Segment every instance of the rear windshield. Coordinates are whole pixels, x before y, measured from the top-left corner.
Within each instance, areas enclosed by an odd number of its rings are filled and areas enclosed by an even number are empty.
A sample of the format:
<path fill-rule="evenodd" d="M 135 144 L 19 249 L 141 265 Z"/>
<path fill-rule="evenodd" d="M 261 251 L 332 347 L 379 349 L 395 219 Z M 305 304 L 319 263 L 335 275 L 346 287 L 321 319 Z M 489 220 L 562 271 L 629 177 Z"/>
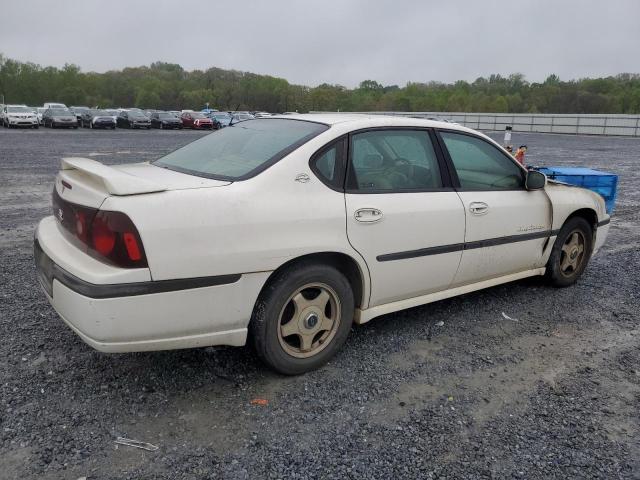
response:
<path fill-rule="evenodd" d="M 224 128 L 208 135 L 155 161 L 155 165 L 177 171 L 204 177 L 225 180 L 241 180 L 255 175 L 322 132 L 329 128 L 325 125 L 313 122 L 283 119 L 261 119 L 247 121 Z"/>

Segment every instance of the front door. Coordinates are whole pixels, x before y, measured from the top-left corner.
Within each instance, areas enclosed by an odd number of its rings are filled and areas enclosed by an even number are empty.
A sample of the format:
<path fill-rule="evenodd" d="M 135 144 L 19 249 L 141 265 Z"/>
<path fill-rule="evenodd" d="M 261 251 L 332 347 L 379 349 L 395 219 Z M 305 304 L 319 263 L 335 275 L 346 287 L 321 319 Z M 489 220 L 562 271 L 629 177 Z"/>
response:
<path fill-rule="evenodd" d="M 441 174 L 445 171 L 443 158 L 437 155 L 433 145 L 434 133 L 425 129 L 374 129 L 350 135 L 349 158 L 345 195 L 348 238 L 351 244 L 365 259 L 371 275 L 370 307 L 446 289 L 454 279 L 461 257 L 464 238 L 465 216 L 461 200 L 449 184 L 448 174 Z"/>
<path fill-rule="evenodd" d="M 485 139 L 471 134 L 449 131 L 440 131 L 439 135 L 454 168 L 457 179 L 459 196 L 464 205 L 466 220 L 465 250 L 453 285 L 463 285 L 543 266 L 542 259 L 544 246 L 551 234 L 552 210 L 550 201 L 544 190 L 527 191 L 524 186 L 526 173 L 512 158 Z"/>

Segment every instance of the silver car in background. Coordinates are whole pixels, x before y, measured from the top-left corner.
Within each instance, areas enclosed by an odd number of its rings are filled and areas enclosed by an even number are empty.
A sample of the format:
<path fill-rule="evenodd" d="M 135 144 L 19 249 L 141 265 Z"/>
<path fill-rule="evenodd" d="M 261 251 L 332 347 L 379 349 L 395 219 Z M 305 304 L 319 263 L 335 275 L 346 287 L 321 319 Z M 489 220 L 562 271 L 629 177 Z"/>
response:
<path fill-rule="evenodd" d="M 39 124 L 37 116 L 33 111 L 33 109 L 24 105 L 5 105 L 2 111 L 2 122 L 4 127 L 12 128 L 15 127 L 21 127 L 38 128 Z"/>

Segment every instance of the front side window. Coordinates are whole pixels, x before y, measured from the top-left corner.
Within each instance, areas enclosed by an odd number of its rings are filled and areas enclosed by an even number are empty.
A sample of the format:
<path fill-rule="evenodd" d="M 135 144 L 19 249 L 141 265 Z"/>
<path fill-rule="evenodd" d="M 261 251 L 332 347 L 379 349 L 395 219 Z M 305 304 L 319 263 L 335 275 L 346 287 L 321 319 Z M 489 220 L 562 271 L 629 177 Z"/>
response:
<path fill-rule="evenodd" d="M 239 180 L 253 176 L 327 129 L 326 125 L 313 122 L 284 119 L 262 119 L 232 125 L 208 135 L 155 161 L 155 165 L 189 174 L 223 180 Z"/>
<path fill-rule="evenodd" d="M 522 169 L 516 165 L 514 161 L 491 144 L 479 138 L 468 135 L 449 132 L 439 132 L 442 138 L 453 163 L 462 189 L 469 190 L 511 190 L 524 188 L 524 175 Z"/>
<path fill-rule="evenodd" d="M 437 158 L 432 144 L 428 132 L 419 130 L 376 130 L 352 135 L 351 144 L 351 154 L 347 184 L 349 190 L 356 190 L 361 193 L 380 191 L 416 191 L 439 189 L 443 186 Z"/>

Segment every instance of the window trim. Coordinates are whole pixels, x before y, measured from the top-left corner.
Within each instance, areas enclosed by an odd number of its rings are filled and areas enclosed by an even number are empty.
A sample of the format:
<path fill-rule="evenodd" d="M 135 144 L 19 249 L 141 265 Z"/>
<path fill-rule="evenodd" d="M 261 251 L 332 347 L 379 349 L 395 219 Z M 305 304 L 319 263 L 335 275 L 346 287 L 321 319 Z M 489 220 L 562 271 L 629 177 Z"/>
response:
<path fill-rule="evenodd" d="M 442 151 L 435 137 L 434 129 L 430 127 L 410 126 L 381 126 L 377 127 L 371 127 L 354 130 L 348 133 L 347 151 L 346 160 L 346 169 L 344 177 L 344 192 L 348 194 L 387 194 L 410 193 L 450 192 L 454 190 L 447 164 Z M 428 138 L 432 145 L 438 166 L 442 187 L 426 189 L 397 189 L 389 190 L 385 189 L 375 190 L 362 190 L 349 188 L 347 183 L 352 167 L 353 136 L 359 134 L 374 131 L 416 131 L 426 133 Z"/>
<path fill-rule="evenodd" d="M 347 143 L 348 135 L 344 134 L 339 137 L 332 140 L 321 147 L 312 154 L 309 160 L 309 166 L 314 175 L 325 185 L 332 190 L 340 193 L 344 193 L 346 167 Z M 321 173 L 316 164 L 318 159 L 336 145 L 336 155 L 335 159 L 336 163 L 334 167 L 334 173 L 336 176 L 333 183 L 330 181 Z"/>
<path fill-rule="evenodd" d="M 440 147 L 448 165 L 447 165 L 455 191 L 460 192 L 499 192 L 522 191 L 527 191 L 525 183 L 527 170 L 521 165 L 511 156 L 501 150 L 492 142 L 478 135 L 468 132 L 454 129 L 440 128 L 436 128 L 435 133 Z M 455 166 L 440 132 L 448 133 L 452 133 L 471 137 L 475 139 L 480 140 L 496 149 L 501 154 L 512 162 L 521 172 L 523 182 L 521 188 L 513 188 L 505 189 L 501 188 L 491 189 L 480 189 L 462 188 Z"/>

